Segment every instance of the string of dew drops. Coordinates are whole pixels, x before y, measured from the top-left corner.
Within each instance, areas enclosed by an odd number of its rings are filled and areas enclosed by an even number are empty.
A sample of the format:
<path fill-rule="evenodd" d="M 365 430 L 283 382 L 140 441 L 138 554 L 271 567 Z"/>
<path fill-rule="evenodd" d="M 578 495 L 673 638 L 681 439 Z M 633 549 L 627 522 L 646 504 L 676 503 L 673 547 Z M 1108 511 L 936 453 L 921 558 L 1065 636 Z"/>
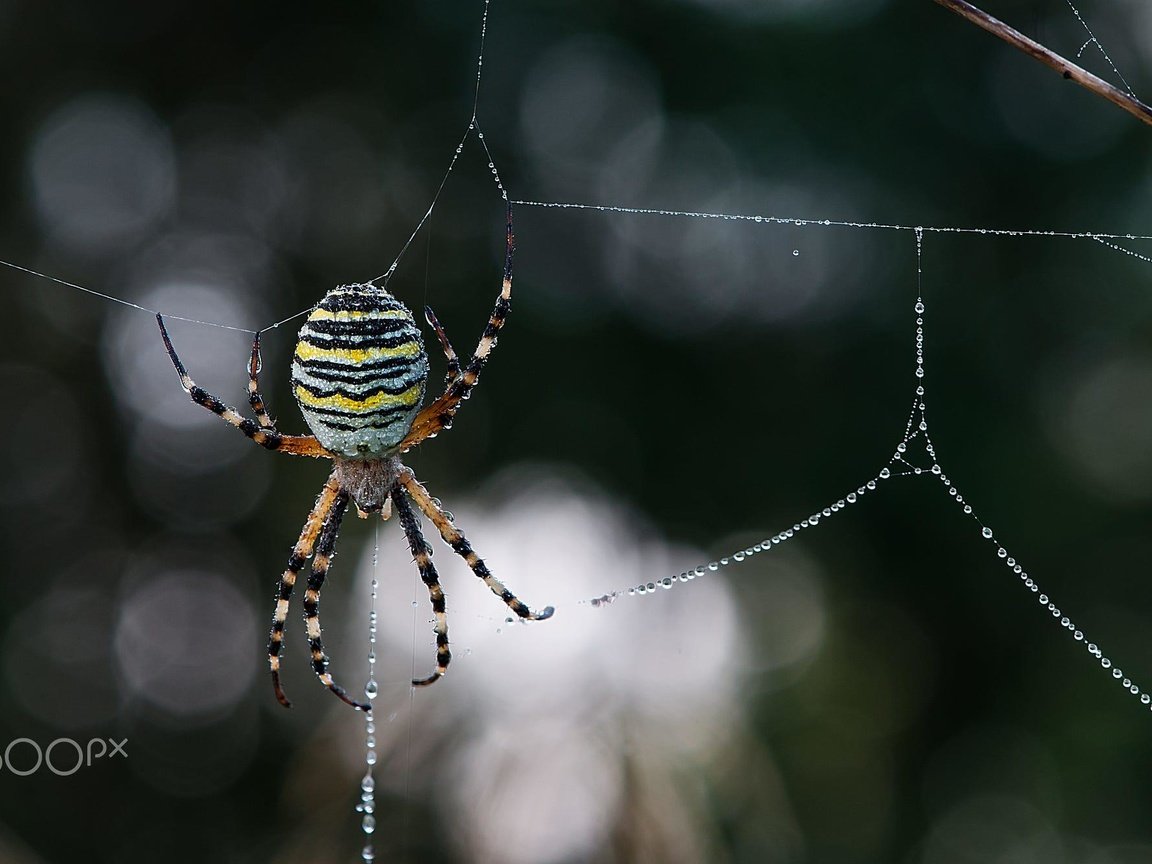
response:
<path fill-rule="evenodd" d="M 368 701 L 369 709 L 365 714 L 365 773 L 360 783 L 360 795 L 356 810 L 361 816 L 361 828 L 364 835 L 364 844 L 361 854 L 362 861 L 368 864 L 375 861 L 375 851 L 373 837 L 376 828 L 374 768 L 377 762 L 376 739 L 376 729 L 373 708 L 379 688 L 375 678 L 377 619 L 376 604 L 378 589 L 379 528 L 377 523 L 374 536 L 368 634 L 368 676 L 364 689 L 364 695 Z"/>
<path fill-rule="evenodd" d="M 948 495 L 978 526 L 981 539 L 995 546 L 997 556 L 1056 622 L 1100 664 L 1123 689 L 1152 711 L 1152 696 L 1138 685 L 1104 653 L 1040 587 L 1038 583 L 997 538 L 991 527 L 982 520 L 941 467 L 928 432 L 924 381 L 924 301 L 919 295 L 914 306 L 916 314 L 916 363 L 914 373 L 918 381 L 912 408 L 903 436 L 889 461 L 876 476 L 837 500 L 756 544 L 737 550 L 717 559 L 656 581 L 649 581 L 580 601 L 578 605 L 602 608 L 622 598 L 644 596 L 685 583 L 743 562 L 755 556 L 764 554 L 796 537 L 803 531 L 815 528 L 877 489 L 880 483 L 896 477 L 928 476 L 938 479 Z M 932 461 L 926 470 L 909 462 L 908 443 L 921 436 L 925 453 Z M 903 466 L 906 470 L 891 471 L 891 465 Z M 918 250 L 922 235 L 918 232 Z"/>

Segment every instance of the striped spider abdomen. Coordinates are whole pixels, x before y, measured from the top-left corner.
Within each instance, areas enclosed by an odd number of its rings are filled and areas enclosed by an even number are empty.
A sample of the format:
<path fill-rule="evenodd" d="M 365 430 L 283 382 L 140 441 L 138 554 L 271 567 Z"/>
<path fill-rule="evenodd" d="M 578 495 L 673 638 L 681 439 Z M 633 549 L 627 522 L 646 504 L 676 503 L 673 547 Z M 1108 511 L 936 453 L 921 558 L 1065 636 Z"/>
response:
<path fill-rule="evenodd" d="M 429 368 L 423 341 L 411 311 L 385 289 L 368 283 L 341 286 L 329 292 L 309 316 L 299 333 L 291 371 L 292 389 L 307 424 L 326 450 L 353 459 L 377 459 L 390 454 L 408 434 L 423 399 Z"/>

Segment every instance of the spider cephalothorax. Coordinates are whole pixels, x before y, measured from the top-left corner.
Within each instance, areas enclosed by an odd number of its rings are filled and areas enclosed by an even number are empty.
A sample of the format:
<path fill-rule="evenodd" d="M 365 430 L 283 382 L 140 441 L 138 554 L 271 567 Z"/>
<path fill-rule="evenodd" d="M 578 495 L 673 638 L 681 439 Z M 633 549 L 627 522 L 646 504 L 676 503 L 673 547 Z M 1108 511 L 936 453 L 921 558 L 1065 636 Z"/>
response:
<path fill-rule="evenodd" d="M 350 502 L 364 515 L 379 511 L 386 520 L 394 506 L 422 579 L 428 587 L 435 620 L 438 665 L 432 674 L 412 684 L 429 685 L 444 675 L 451 660 L 444 595 L 412 502 L 434 523 L 444 540 L 515 614 L 526 619 L 545 619 L 553 613 L 552 606 L 535 613 L 493 576 L 445 511 L 401 461 L 400 454 L 449 427 L 461 402 L 472 392 L 510 307 L 514 240 L 509 207 L 504 278 L 492 315 L 469 362 L 463 367 L 430 308 L 425 313 L 442 346 L 448 362 L 444 394 L 421 410 L 428 374 L 428 359 L 413 314 L 384 288 L 369 283 L 341 286 L 326 294 L 301 328 L 292 366 L 292 389 L 313 436 L 281 435 L 268 414 L 259 390 L 260 351 L 259 332 L 255 336 L 249 366 L 249 402 L 257 421 L 246 418 L 193 383 L 175 352 L 160 315 L 156 316 L 167 351 L 191 400 L 209 409 L 269 450 L 333 459 L 333 469 L 305 523 L 280 580 L 268 651 L 276 697 L 287 707 L 289 703 L 280 687 L 279 674 L 285 622 L 296 579 L 308 559 L 312 559 L 303 606 L 314 671 L 325 685 L 348 704 L 366 711 L 370 706 L 351 699 L 330 675 L 318 617 L 319 598 L 331 561 L 339 528 Z"/>

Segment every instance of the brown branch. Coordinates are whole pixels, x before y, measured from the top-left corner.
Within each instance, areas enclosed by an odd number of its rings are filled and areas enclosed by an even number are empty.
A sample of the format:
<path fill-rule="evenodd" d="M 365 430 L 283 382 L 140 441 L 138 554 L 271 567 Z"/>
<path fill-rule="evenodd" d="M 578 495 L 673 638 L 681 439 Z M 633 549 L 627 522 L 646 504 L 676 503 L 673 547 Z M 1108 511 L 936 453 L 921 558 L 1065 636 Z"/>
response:
<path fill-rule="evenodd" d="M 1071 62 L 964 0 L 933 0 L 939 4 L 951 10 L 1058 72 L 1066 79 L 1072 80 L 1123 109 L 1147 124 L 1152 125 L 1152 109 L 1130 94 L 1120 90 L 1102 79 Z"/>

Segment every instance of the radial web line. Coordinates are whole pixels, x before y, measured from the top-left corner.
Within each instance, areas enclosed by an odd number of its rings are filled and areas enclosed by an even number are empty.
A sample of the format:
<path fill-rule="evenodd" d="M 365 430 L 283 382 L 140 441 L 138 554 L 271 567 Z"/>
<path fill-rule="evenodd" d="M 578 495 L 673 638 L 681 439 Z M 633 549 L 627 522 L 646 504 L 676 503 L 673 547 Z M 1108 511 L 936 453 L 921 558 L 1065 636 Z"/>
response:
<path fill-rule="evenodd" d="M 997 556 L 1020 580 L 1059 625 L 1084 647 L 1117 682 L 1145 706 L 1152 706 L 1152 695 L 1133 682 L 1095 643 L 1088 641 L 1083 631 L 1042 591 L 1036 581 L 996 538 L 992 528 L 980 518 L 942 468 L 929 434 L 926 405 L 924 312 L 926 308 L 921 291 L 923 230 L 915 229 L 917 245 L 917 297 L 915 303 L 915 387 L 911 410 L 902 436 L 893 454 L 875 477 L 843 497 L 762 541 L 710 562 L 662 579 L 611 591 L 579 602 L 581 606 L 604 607 L 623 597 L 643 596 L 684 583 L 742 562 L 772 549 L 794 538 L 802 531 L 815 528 L 894 477 L 933 477 L 939 480 L 948 495 L 979 527 L 981 538 L 995 546 Z M 913 445 L 924 454 L 918 459 L 909 448 Z"/>
<path fill-rule="evenodd" d="M 1136 94 L 1117 66 L 1096 36 L 1081 13 L 1071 0 L 1065 1 L 1089 37 L 1080 48 L 1076 55 L 1079 60 L 1089 45 L 1095 45 L 1121 83 L 1128 94 L 1134 98 L 1138 98 Z"/>

